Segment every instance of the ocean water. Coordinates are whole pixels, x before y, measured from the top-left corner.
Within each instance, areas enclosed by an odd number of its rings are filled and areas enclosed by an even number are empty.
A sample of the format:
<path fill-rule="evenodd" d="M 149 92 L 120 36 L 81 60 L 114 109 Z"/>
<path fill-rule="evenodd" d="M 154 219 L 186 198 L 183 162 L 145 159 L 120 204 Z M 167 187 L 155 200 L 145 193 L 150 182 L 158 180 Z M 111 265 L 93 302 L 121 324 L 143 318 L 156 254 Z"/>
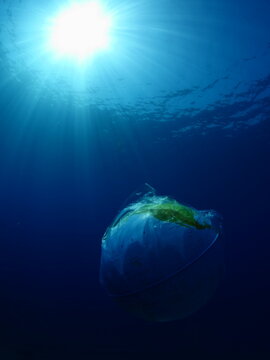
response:
<path fill-rule="evenodd" d="M 269 342 L 269 296 L 270 126 L 270 2 L 266 0 L 133 0 L 108 0 L 103 2 L 115 18 L 111 49 L 98 54 L 86 64 L 75 64 L 68 60 L 56 58 L 44 48 L 48 18 L 69 1 L 43 0 L 1 0 L 0 5 L 0 300 L 0 359 L 89 359 L 94 355 L 135 354 L 139 356 L 157 354 L 224 359 L 262 359 L 270 355 Z M 223 215 L 223 235 L 225 258 L 225 276 L 215 294 L 206 306 L 186 319 L 165 323 L 144 322 L 121 310 L 106 296 L 99 283 L 99 271 L 102 236 L 130 194 L 145 183 L 151 184 L 158 192 L 200 209 L 214 209 Z"/>

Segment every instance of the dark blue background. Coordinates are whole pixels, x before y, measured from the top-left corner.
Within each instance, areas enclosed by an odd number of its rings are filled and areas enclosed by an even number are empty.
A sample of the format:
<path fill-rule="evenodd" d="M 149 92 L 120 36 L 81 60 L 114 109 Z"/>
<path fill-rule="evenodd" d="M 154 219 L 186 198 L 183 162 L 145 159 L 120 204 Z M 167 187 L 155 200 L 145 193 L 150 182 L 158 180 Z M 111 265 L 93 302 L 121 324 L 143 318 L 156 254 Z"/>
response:
<path fill-rule="evenodd" d="M 249 359 L 261 359 L 269 354 L 269 250 L 270 152 L 269 97 L 258 103 L 259 107 L 248 117 L 234 118 L 237 124 L 261 114 L 265 120 L 254 126 L 247 126 L 236 132 L 225 132 L 220 126 L 203 132 L 195 130 L 177 137 L 171 135 L 179 129 L 179 115 L 167 122 L 155 121 L 161 113 L 142 121 L 134 115 L 118 117 L 115 113 L 86 106 L 79 114 L 72 104 L 50 108 L 46 100 L 40 100 L 26 122 L 26 110 L 30 103 L 17 102 L 24 90 L 24 85 L 9 81 L 0 95 L 0 287 L 0 359 L 87 359 L 94 354 L 139 354 L 176 353 L 180 356 Z M 100 245 L 102 236 L 128 196 L 145 182 L 151 184 L 159 194 L 169 195 L 198 209 L 215 209 L 224 217 L 225 276 L 216 294 L 204 308 L 186 319 L 169 323 L 146 323 L 123 312 L 105 295 L 99 284 Z M 236 99 L 229 107 L 219 103 L 208 112 L 199 114 L 199 121 L 206 126 L 218 118 L 225 123 L 230 117 L 255 103 L 252 97 L 257 90 L 269 88 L 269 77 L 265 76 L 263 85 L 258 82 L 246 95 L 245 100 Z M 1 71 L 2 79 L 10 79 L 2 63 Z M 196 119 L 189 117 L 181 119 L 188 124 Z"/>
<path fill-rule="evenodd" d="M 154 124 L 127 124 L 128 136 L 122 138 L 122 152 L 114 139 L 96 139 L 90 146 L 101 154 L 93 166 L 87 169 L 79 167 L 71 134 L 67 134 L 62 148 L 63 154 L 57 157 L 47 155 L 45 160 L 40 160 L 39 153 L 43 151 L 43 141 L 33 143 L 34 149 L 23 149 L 1 171 L 1 345 L 4 352 L 17 354 L 18 358 L 38 358 L 38 354 L 81 353 L 85 355 L 97 352 L 173 352 L 197 354 L 205 353 L 219 356 L 258 356 L 268 351 L 268 338 L 267 327 L 269 275 L 269 189 L 270 173 L 268 161 L 270 152 L 269 125 L 265 123 L 234 138 L 225 138 L 220 130 L 203 137 L 196 136 L 154 145 L 155 131 L 148 135 Z M 106 228 L 128 195 L 146 180 L 162 193 L 171 195 L 196 207 L 214 208 L 224 216 L 224 235 L 226 258 L 226 275 L 216 295 L 207 306 L 189 318 L 178 322 L 159 324 L 144 323 L 129 316 L 113 305 L 100 288 L 98 280 L 101 238 Z M 137 144 L 132 152 L 129 148 L 128 137 L 132 137 Z M 38 129 L 30 136 L 37 140 L 41 135 L 42 129 Z M 89 129 L 95 126 L 101 126 L 101 117 L 98 124 L 93 123 Z M 17 119 L 8 118 L 9 126 Z M 156 132 L 166 130 L 165 124 L 163 129 L 156 128 Z"/>

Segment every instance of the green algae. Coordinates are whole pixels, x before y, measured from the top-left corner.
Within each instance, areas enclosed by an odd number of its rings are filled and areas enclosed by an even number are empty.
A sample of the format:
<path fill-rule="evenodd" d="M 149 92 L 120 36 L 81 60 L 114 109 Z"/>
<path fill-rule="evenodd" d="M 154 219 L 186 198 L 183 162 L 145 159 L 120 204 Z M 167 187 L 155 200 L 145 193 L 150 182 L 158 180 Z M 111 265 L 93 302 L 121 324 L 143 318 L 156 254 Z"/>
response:
<path fill-rule="evenodd" d="M 130 208 L 126 208 L 124 214 L 120 215 L 114 222 L 110 228 L 121 226 L 132 216 L 138 214 L 150 215 L 161 221 L 166 222 L 170 222 L 181 226 L 191 228 L 189 227 L 195 228 L 198 230 L 211 229 L 212 227 L 208 220 L 201 215 L 201 211 L 199 211 L 193 208 L 179 203 L 175 200 L 171 199 L 167 197 L 162 198 L 154 197 L 152 202 L 144 203 L 139 202 L 131 207 Z M 103 240 L 106 241 L 106 233 Z"/>
<path fill-rule="evenodd" d="M 170 200 L 170 201 L 162 203 L 156 204 L 146 204 L 141 207 L 132 214 L 146 213 L 150 214 L 161 221 L 176 223 L 176 224 L 187 227 L 194 227 L 199 230 L 210 228 L 212 226 L 207 223 L 202 223 L 197 220 L 198 211 L 190 207 L 181 204 L 174 200 Z"/>

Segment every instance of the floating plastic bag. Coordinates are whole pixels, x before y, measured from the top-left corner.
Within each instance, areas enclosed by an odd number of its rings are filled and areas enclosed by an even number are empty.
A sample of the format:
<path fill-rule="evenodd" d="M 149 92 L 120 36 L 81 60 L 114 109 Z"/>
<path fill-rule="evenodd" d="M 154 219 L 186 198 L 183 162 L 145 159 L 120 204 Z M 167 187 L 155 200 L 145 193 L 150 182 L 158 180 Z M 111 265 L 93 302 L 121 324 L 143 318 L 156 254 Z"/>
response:
<path fill-rule="evenodd" d="M 102 249 L 100 275 L 100 282 L 109 295 L 125 309 L 145 319 L 156 321 L 169 321 L 187 316 L 203 306 L 214 292 L 219 282 L 222 271 L 222 253 L 220 243 L 221 224 L 219 215 L 213 210 L 200 211 L 188 206 L 180 204 L 175 200 L 165 196 L 157 196 L 151 187 L 149 191 L 123 209 L 106 232 L 102 240 Z"/>

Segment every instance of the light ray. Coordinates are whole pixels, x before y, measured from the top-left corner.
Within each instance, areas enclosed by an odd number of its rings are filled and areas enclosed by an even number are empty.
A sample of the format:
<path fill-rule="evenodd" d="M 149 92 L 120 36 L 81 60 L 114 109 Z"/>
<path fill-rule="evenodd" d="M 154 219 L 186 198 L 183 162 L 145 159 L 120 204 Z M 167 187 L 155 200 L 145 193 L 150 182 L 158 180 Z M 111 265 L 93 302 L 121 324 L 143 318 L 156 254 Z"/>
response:
<path fill-rule="evenodd" d="M 98 2 L 83 2 L 81 3 L 74 3 L 63 9 L 52 19 L 49 34 L 49 48 L 56 54 L 61 57 L 69 57 L 81 61 L 93 56 L 97 52 L 105 49 L 109 46 L 110 30 L 112 21 L 111 17 L 102 7 Z"/>

